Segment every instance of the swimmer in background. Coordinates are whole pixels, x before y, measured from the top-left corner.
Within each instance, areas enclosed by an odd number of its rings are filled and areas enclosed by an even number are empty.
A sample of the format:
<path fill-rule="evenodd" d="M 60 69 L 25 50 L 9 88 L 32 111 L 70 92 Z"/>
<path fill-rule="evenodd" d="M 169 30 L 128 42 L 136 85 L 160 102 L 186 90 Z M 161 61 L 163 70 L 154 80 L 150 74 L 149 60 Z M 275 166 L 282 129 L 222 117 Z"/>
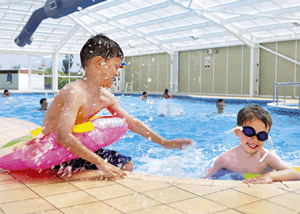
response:
<path fill-rule="evenodd" d="M 48 106 L 48 103 L 46 98 L 41 98 L 40 102 L 41 108 L 37 110 L 47 110 Z"/>
<path fill-rule="evenodd" d="M 123 51 L 117 43 L 103 35 L 99 34 L 90 38 L 85 44 L 80 52 L 81 64 L 85 70 L 85 74 L 82 79 L 66 84 L 55 97 L 52 103 L 45 114 L 42 127 L 43 135 L 47 135 L 51 133 L 57 133 L 57 143 L 61 145 L 77 156 L 95 165 L 101 172 L 101 176 L 112 178 L 123 178 L 127 174 L 116 166 L 105 161 L 97 154 L 90 150 L 77 139 L 72 133 L 74 125 L 81 124 L 88 121 L 90 118 L 102 110 L 107 109 L 112 115 L 125 119 L 130 130 L 168 149 L 183 149 L 187 146 L 192 144 L 192 141 L 188 139 L 181 139 L 167 140 L 157 134 L 141 121 L 129 115 L 126 111 L 122 109 L 114 95 L 103 87 L 111 88 L 114 78 L 119 75 L 118 70 L 122 62 L 123 57 Z"/>
<path fill-rule="evenodd" d="M 237 138 L 239 138 L 239 145 L 221 154 L 216 160 L 212 168 L 204 178 L 208 178 L 219 170 L 224 169 L 238 173 L 263 174 L 257 177 L 247 179 L 242 182 L 246 183 L 263 184 L 275 182 L 276 181 L 299 180 L 300 176 L 296 170 L 284 163 L 279 156 L 263 148 L 265 141 L 269 139 L 272 147 L 272 142 L 269 134 L 272 124 L 272 117 L 266 110 L 256 105 L 248 105 L 240 110 L 237 116 L 237 126 L 229 132 L 234 131 Z"/>
<path fill-rule="evenodd" d="M 10 92 L 6 89 L 5 91 L 4 89 L 4 92 L 2 96 L 3 97 L 9 97 L 10 96 Z"/>
<path fill-rule="evenodd" d="M 170 95 L 168 89 L 165 89 L 165 91 L 162 96 L 164 98 L 172 98 L 171 93 Z"/>
<path fill-rule="evenodd" d="M 224 112 L 225 106 L 226 106 L 224 101 L 221 99 L 219 99 L 216 104 L 216 106 L 218 110 L 219 111 L 213 113 L 217 113 L 222 114 L 226 112 Z"/>
<path fill-rule="evenodd" d="M 145 90 L 142 95 L 141 94 L 140 99 L 145 100 L 147 100 L 147 92 Z"/>
<path fill-rule="evenodd" d="M 225 106 L 226 106 L 224 101 L 223 99 L 219 99 L 216 103 L 216 109 L 217 107 L 218 111 L 211 112 L 208 114 L 229 114 L 229 112 L 224 112 Z M 202 115 L 207 115 L 207 113 L 202 113 Z"/>

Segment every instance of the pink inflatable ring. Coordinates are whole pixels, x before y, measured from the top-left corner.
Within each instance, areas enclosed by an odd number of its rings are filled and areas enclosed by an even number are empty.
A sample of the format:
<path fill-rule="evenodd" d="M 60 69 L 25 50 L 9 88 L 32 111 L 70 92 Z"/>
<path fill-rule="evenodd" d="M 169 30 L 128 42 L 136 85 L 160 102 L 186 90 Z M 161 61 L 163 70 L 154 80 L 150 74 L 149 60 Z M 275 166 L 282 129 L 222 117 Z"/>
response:
<path fill-rule="evenodd" d="M 31 134 L 8 143 L 0 149 L 0 168 L 9 170 L 40 169 L 46 169 L 59 164 L 65 161 L 73 159 L 78 157 L 56 142 L 57 133 L 52 133 L 45 135 L 41 135 L 41 127 L 32 131 Z M 128 130 L 128 126 L 124 119 L 110 116 L 100 117 L 93 118 L 88 122 L 73 127 L 73 135 L 77 137 L 86 147 L 93 151 L 94 151 L 112 144 L 116 142 L 122 138 Z M 25 141 L 30 139 L 36 143 L 29 145 L 24 145 L 18 148 L 17 149 L 18 144 L 24 144 Z M 36 138 L 35 136 L 39 134 Z"/>

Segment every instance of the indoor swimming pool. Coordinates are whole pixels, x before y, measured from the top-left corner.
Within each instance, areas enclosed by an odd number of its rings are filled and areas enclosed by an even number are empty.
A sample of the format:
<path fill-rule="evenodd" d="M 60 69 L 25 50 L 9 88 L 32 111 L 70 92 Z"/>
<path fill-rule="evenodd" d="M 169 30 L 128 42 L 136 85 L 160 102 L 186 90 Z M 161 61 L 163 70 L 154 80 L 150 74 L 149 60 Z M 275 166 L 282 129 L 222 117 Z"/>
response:
<path fill-rule="evenodd" d="M 220 154 L 237 145 L 239 141 L 233 133 L 225 134 L 236 125 L 236 119 L 238 111 L 250 102 L 248 101 L 226 101 L 225 114 L 219 115 L 210 112 L 216 111 L 215 100 L 178 96 L 173 99 L 163 99 L 158 96 L 148 96 L 148 100 L 144 101 L 133 95 L 127 96 L 121 94 L 116 96 L 120 104 L 130 115 L 141 120 L 153 130 L 166 139 L 185 138 L 193 139 L 194 144 L 186 150 L 181 151 L 177 150 L 168 150 L 130 131 L 118 142 L 106 148 L 117 150 L 120 154 L 132 156 L 134 164 L 134 172 L 156 175 L 160 175 L 193 178 L 203 178 L 206 174 L 205 169 L 212 166 L 213 162 Z M 284 161 L 293 166 L 300 165 L 300 152 L 298 141 L 300 134 L 299 130 L 300 124 L 300 116 L 294 115 L 282 115 L 270 112 L 273 118 L 273 125 L 270 132 L 273 142 L 274 150 Z M 30 94 L 12 94 L 11 97 L 1 97 L 0 102 L 1 108 L 0 117 L 4 117 L 20 119 L 32 122 L 41 125 L 45 112 L 36 110 L 40 108 L 39 101 L 41 98 L 46 97 L 44 93 L 34 93 Z M 251 101 L 252 103 L 259 105 L 267 109 L 266 103 L 258 101 Z M 109 115 L 109 111 L 103 110 L 98 115 Z M 53 95 L 48 95 L 48 101 L 50 105 L 53 99 Z M 270 143 L 266 140 L 265 148 L 270 149 Z"/>

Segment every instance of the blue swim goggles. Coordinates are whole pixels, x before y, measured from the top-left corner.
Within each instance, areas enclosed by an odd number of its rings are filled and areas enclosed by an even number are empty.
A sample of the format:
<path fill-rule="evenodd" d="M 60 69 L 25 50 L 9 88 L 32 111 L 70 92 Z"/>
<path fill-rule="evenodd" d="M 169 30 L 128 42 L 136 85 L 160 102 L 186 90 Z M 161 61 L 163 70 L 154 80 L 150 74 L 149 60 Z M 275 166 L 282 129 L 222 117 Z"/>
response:
<path fill-rule="evenodd" d="M 256 136 L 258 140 L 262 141 L 266 141 L 268 138 L 271 144 L 271 148 L 268 153 L 267 153 L 258 161 L 261 162 L 267 157 L 267 156 L 271 151 L 273 149 L 273 145 L 271 137 L 269 136 L 267 132 L 263 131 L 258 133 L 257 134 L 253 127 L 247 126 L 241 127 L 243 126 L 237 126 L 227 132 L 227 134 L 230 133 L 235 130 L 238 129 L 244 133 L 247 137 L 251 137 Z"/>

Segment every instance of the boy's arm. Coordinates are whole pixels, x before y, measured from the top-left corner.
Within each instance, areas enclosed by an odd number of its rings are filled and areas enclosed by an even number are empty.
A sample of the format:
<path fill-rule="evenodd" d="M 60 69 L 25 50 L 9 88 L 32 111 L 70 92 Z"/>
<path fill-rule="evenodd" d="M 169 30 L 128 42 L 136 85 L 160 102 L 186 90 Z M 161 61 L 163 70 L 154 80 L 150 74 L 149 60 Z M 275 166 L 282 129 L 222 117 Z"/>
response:
<path fill-rule="evenodd" d="M 116 99 L 114 103 L 114 104 L 108 107 L 107 108 L 109 112 L 113 115 L 123 118 L 125 118 L 127 123 L 130 130 L 148 139 L 149 140 L 154 142 L 168 149 L 173 149 L 177 148 L 180 149 L 184 149 L 184 146 L 191 145 L 192 145 L 192 140 L 188 139 L 184 139 L 166 140 L 152 130 L 146 125 L 141 121 L 131 116 L 124 110 L 121 107 L 118 103 Z"/>
<path fill-rule="evenodd" d="M 295 180 L 299 180 L 300 176 L 298 172 L 293 168 L 286 165 L 278 155 L 271 153 L 266 160 L 271 168 L 275 169 L 276 171 L 269 172 L 264 174 L 257 177 L 252 178 L 244 180 L 243 182 L 246 183 L 262 184 L 271 183 L 275 181 L 282 181 Z"/>
<path fill-rule="evenodd" d="M 207 178 L 216 172 L 222 169 L 223 167 L 224 169 L 224 159 L 222 155 L 218 157 L 214 164 L 214 165 L 209 172 L 204 178 L 205 179 Z"/>
<path fill-rule="evenodd" d="M 82 93 L 78 90 L 72 89 L 74 93 L 70 93 L 70 89 L 64 89 L 62 92 L 62 96 L 64 100 L 64 106 L 61 113 L 58 125 L 57 132 L 57 142 L 61 145 L 67 149 L 72 153 L 83 159 L 93 163 L 104 173 L 103 176 L 106 177 L 124 177 L 125 173 L 120 169 L 106 162 L 100 157 L 96 154 L 90 150 L 77 139 L 72 133 L 73 127 L 75 123 L 77 116 L 78 111 L 82 104 L 84 97 Z"/>

